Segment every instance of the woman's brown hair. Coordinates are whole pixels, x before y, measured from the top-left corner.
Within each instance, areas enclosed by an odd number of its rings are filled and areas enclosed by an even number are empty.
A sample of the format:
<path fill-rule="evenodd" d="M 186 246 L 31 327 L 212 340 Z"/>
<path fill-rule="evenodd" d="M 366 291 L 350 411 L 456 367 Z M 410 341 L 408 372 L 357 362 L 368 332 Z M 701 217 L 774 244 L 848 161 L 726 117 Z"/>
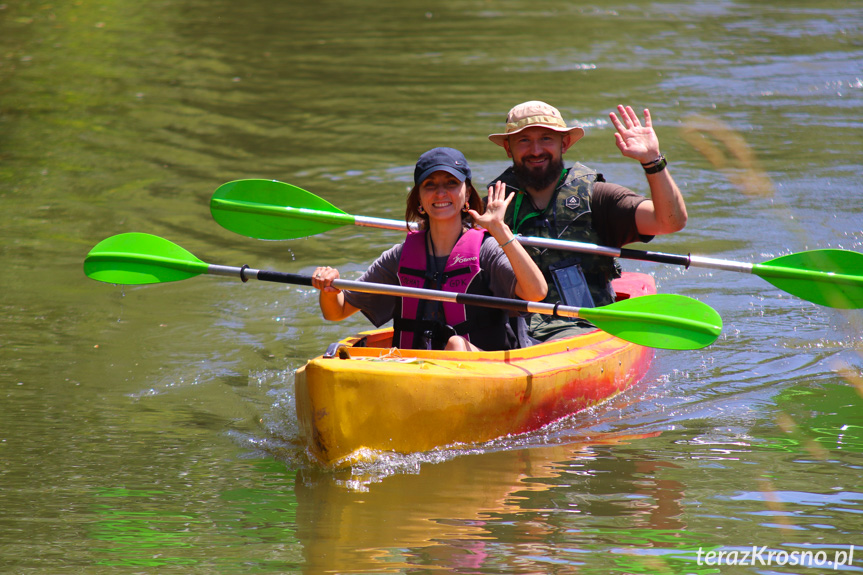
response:
<path fill-rule="evenodd" d="M 428 229 L 429 223 L 429 218 L 427 212 L 420 213 L 419 185 L 415 185 L 411 190 L 407 198 L 406 205 L 405 220 L 409 230 L 411 222 L 419 222 L 419 229 L 423 230 Z M 467 188 L 467 198 L 468 207 L 474 210 L 480 214 L 484 213 L 485 206 L 469 178 L 464 182 Z M 471 217 L 467 212 L 463 212 L 462 217 L 463 226 L 467 228 L 473 228 L 474 224 Z"/>

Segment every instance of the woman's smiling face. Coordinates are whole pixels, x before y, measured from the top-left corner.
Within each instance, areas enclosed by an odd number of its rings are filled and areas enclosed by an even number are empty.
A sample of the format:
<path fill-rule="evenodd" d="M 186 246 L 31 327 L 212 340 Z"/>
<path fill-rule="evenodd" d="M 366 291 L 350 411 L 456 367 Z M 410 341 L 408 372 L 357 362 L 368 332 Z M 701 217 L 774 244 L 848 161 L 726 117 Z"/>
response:
<path fill-rule="evenodd" d="M 461 212 L 466 203 L 467 185 L 448 172 L 442 170 L 434 172 L 420 184 L 419 193 L 420 204 L 431 219 L 445 219 L 455 217 L 461 218 Z"/>

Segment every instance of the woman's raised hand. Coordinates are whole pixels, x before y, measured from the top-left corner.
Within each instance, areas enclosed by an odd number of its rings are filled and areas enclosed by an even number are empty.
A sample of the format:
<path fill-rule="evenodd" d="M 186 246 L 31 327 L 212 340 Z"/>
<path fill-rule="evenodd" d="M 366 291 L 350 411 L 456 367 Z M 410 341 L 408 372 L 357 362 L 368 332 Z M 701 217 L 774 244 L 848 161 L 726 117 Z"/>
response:
<path fill-rule="evenodd" d="M 485 211 L 482 215 L 472 209 L 468 211 L 476 224 L 488 230 L 495 236 L 496 229 L 502 229 L 506 210 L 515 194 L 506 195 L 506 186 L 502 181 L 497 181 L 493 186 L 489 186 L 488 191 L 487 205 Z"/>

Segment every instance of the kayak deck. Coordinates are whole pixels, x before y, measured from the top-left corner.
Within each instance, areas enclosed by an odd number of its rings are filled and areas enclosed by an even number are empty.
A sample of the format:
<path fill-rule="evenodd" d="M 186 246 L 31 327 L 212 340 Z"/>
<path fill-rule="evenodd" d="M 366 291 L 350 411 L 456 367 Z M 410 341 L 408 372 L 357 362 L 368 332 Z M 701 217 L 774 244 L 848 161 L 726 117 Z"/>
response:
<path fill-rule="evenodd" d="M 329 353 L 311 360 L 295 374 L 296 409 L 302 437 L 311 455 L 325 465 L 339 467 L 372 458 L 379 452 L 413 453 L 456 444 L 480 443 L 504 436 L 532 431 L 606 400 L 638 382 L 644 376 L 653 357 L 653 350 L 619 339 L 599 330 L 518 350 L 487 352 L 453 352 L 391 348 L 392 329 L 363 332 L 333 345 Z M 653 277 L 645 274 L 628 273 L 613 283 L 619 299 L 656 293 Z"/>

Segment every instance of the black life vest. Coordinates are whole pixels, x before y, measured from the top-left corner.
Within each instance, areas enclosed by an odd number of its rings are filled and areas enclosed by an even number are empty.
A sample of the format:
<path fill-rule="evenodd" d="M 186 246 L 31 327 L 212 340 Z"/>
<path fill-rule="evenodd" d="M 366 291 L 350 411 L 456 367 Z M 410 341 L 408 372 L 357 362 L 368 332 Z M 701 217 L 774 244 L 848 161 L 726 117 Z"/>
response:
<path fill-rule="evenodd" d="M 526 236 L 569 240 L 586 243 L 603 244 L 593 226 L 590 202 L 594 182 L 603 181 L 601 175 L 577 162 L 566 174 L 546 209 L 540 212 L 535 210 L 527 199 L 527 192 L 523 192 L 511 167 L 497 178 L 522 195 L 524 200 L 519 202 L 517 197 L 510 203 L 504 219 L 514 232 Z M 550 271 L 557 266 L 578 264 L 581 268 L 595 306 L 607 305 L 614 302 L 614 292 L 610 285 L 611 280 L 620 276 L 620 269 L 613 257 L 525 246 L 528 253 L 542 271 L 548 285 L 548 293 L 544 301 L 551 303 L 562 301 Z M 515 213 L 517 206 L 519 213 Z"/>

